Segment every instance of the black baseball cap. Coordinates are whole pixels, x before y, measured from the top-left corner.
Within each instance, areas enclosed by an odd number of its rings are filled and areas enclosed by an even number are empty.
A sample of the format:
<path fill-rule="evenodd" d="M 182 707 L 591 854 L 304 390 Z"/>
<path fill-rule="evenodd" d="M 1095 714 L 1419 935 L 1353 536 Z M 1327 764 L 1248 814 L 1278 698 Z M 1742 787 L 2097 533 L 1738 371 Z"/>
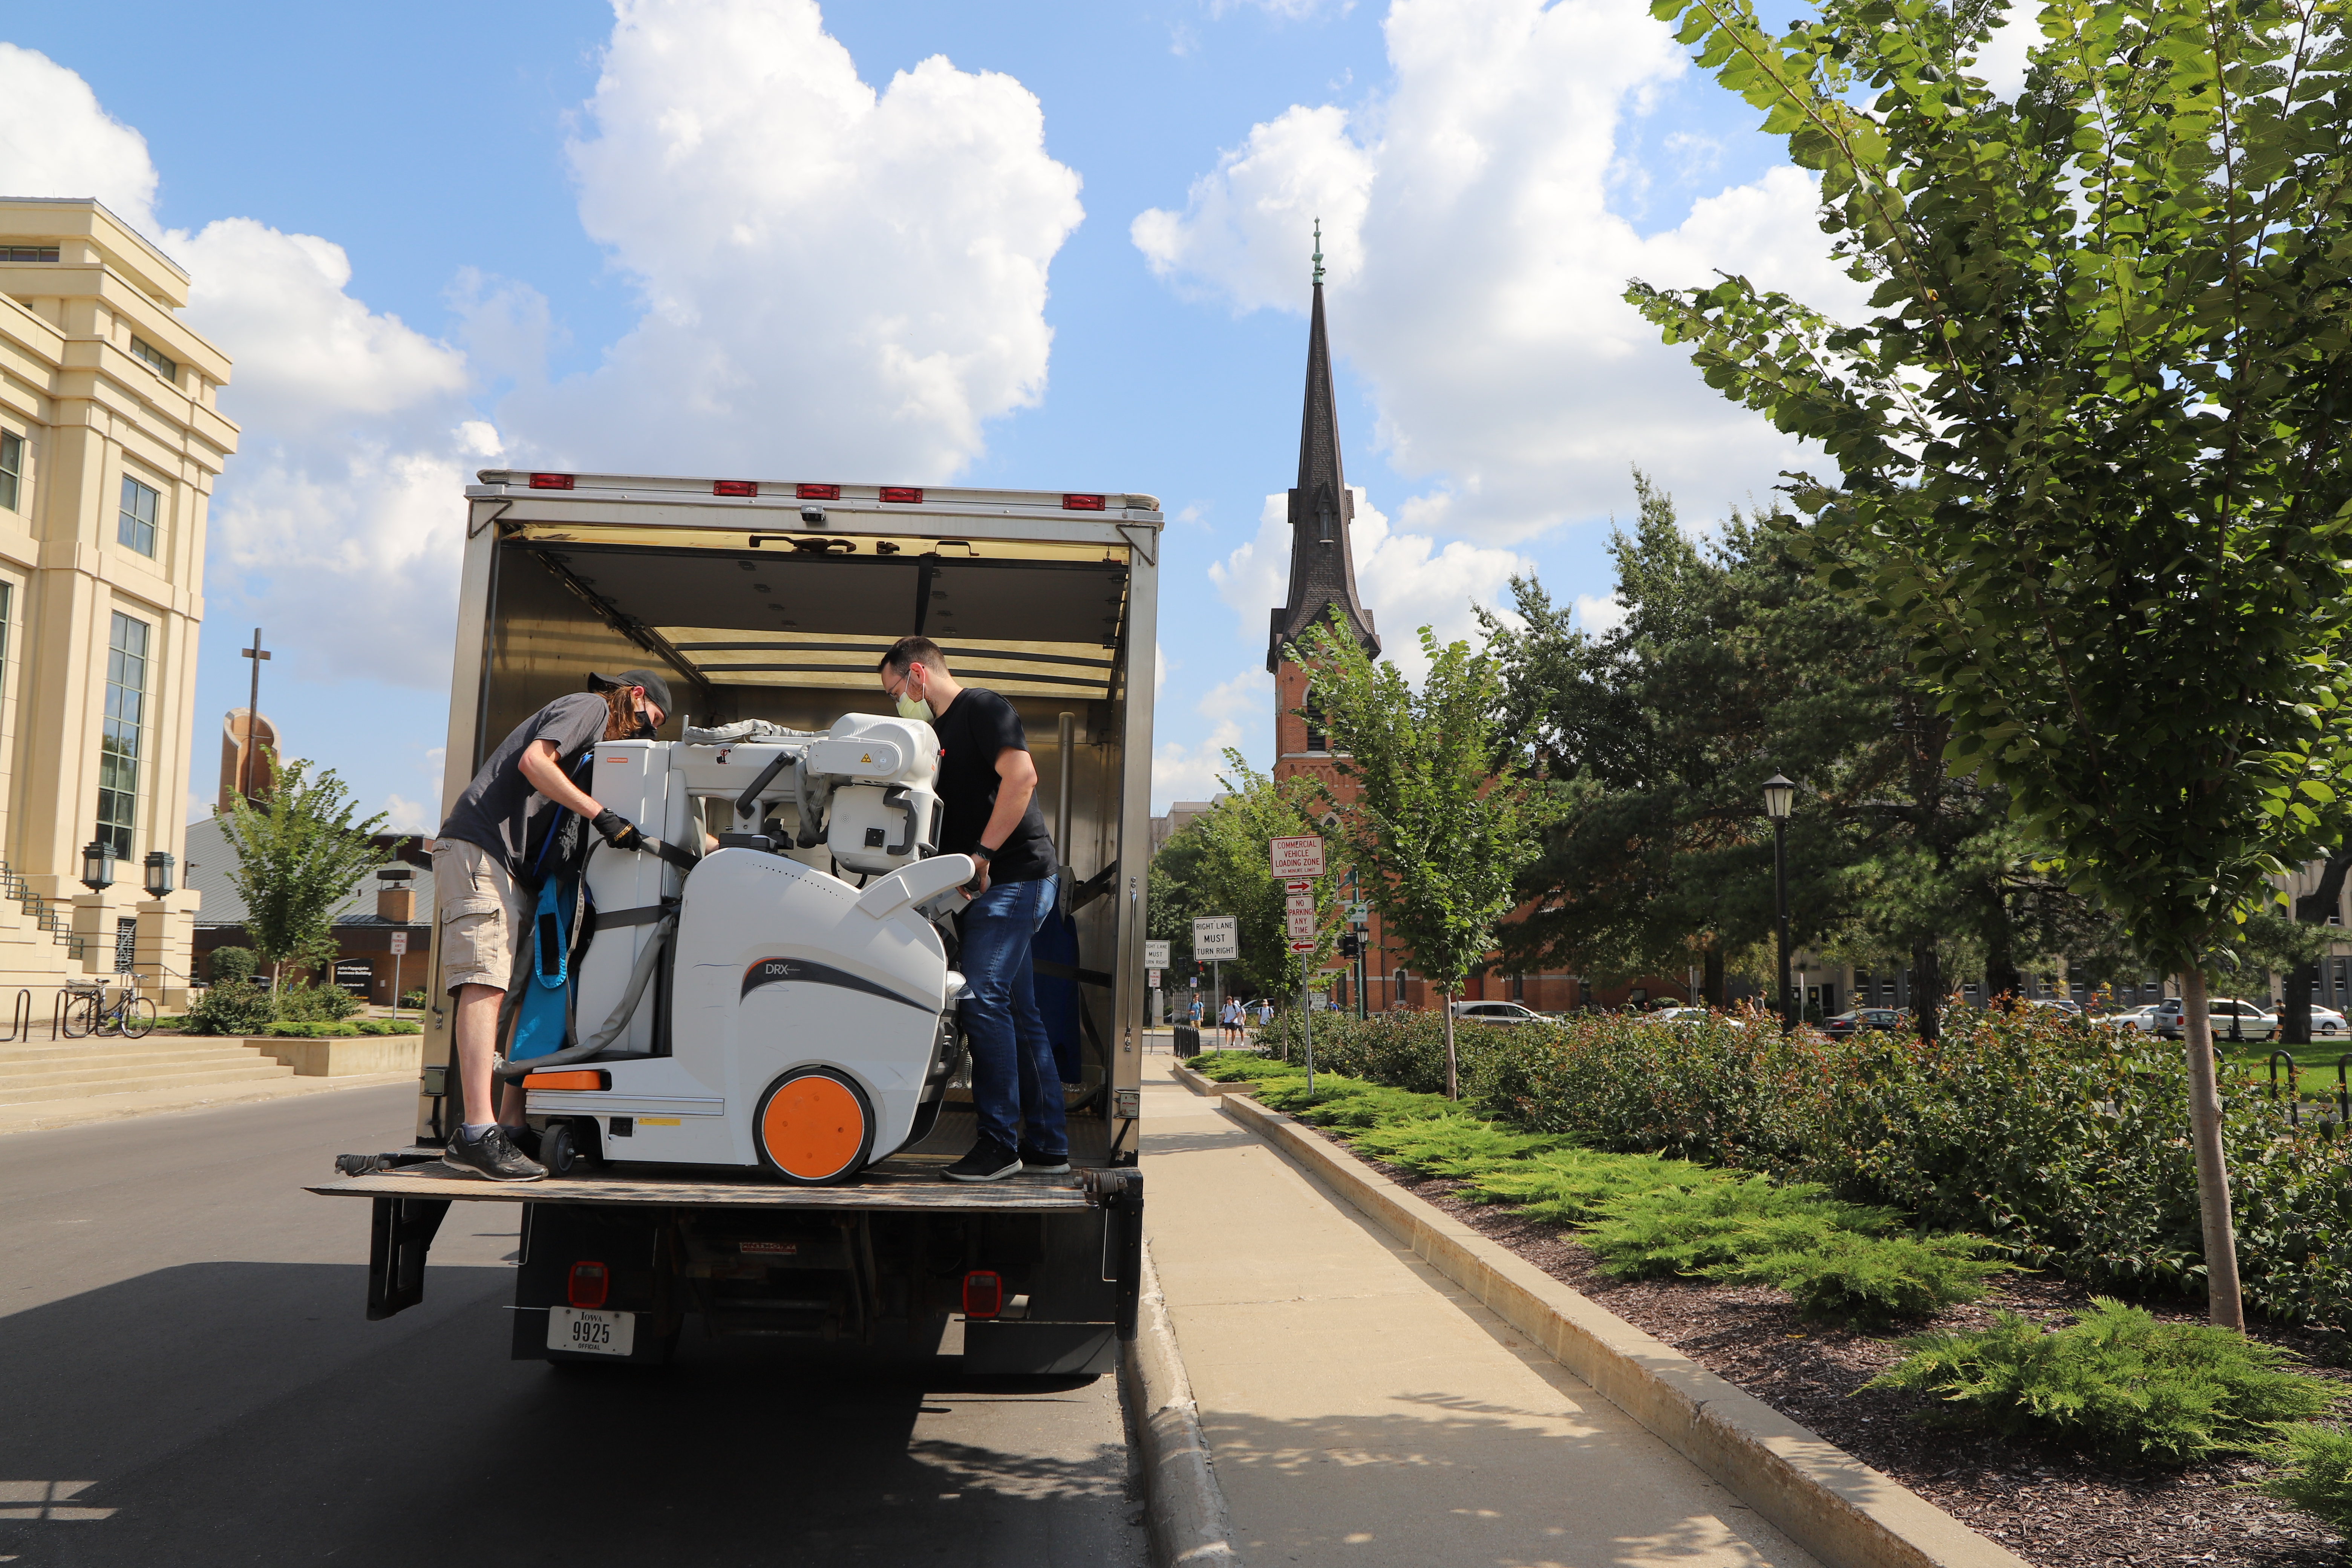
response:
<path fill-rule="evenodd" d="M 666 680 L 661 675 L 650 669 L 637 668 L 613 674 L 592 672 L 589 677 L 590 690 L 600 691 L 616 688 L 640 687 L 644 689 L 647 700 L 661 709 L 666 717 L 674 710 L 670 691 Z"/>

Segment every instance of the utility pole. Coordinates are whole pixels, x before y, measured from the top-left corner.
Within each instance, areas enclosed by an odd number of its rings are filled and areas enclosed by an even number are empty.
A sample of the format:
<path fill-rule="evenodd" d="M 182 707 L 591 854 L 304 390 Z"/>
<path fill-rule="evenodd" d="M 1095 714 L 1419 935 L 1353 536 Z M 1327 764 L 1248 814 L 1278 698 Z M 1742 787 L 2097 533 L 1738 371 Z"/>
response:
<path fill-rule="evenodd" d="M 252 647 L 240 650 L 240 656 L 253 661 L 240 793 L 250 805 L 254 789 L 255 759 L 257 747 L 257 734 L 259 665 L 273 656 L 262 647 L 262 629 L 257 626 L 254 632 Z"/>

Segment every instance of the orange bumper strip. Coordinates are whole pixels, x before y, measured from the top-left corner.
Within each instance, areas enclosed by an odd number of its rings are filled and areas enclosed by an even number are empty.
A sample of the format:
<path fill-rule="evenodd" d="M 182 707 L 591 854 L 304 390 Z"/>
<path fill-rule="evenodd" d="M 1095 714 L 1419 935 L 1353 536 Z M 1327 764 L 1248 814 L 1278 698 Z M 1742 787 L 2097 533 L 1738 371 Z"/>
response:
<path fill-rule="evenodd" d="M 609 1089 L 609 1073 L 597 1070 L 575 1070 L 535 1073 L 526 1076 L 522 1081 L 525 1089 L 572 1090 L 604 1090 Z"/>

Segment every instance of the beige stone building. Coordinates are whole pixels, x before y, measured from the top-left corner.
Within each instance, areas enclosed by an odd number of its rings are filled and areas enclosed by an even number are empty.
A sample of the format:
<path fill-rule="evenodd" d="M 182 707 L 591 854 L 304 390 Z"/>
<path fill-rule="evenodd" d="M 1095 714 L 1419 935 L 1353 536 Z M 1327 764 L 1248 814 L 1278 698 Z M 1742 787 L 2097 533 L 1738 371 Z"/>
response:
<path fill-rule="evenodd" d="M 228 357 L 181 321 L 189 277 L 167 257 L 94 200 L 0 198 L 0 1021 L 25 987 L 43 1022 L 61 983 L 115 973 L 121 952 L 171 1006 L 185 984 L 195 896 L 182 889 L 158 901 L 145 894 L 143 862 L 152 851 L 170 855 L 181 887 L 207 500 L 238 434 L 215 402 L 231 370 Z M 83 848 L 96 841 L 115 847 L 114 883 L 100 894 L 82 886 Z"/>

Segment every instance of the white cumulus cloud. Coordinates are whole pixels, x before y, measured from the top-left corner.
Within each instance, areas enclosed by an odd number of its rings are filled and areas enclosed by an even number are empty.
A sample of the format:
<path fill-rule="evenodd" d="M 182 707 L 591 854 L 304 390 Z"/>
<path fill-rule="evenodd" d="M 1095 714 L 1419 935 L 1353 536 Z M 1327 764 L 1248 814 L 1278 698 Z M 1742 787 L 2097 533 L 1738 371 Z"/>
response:
<path fill-rule="evenodd" d="M 1857 305 L 1863 291 L 1829 263 L 1812 181 L 1787 166 L 1696 203 L 1677 227 L 1645 236 L 1612 206 L 1621 126 L 1690 68 L 1664 25 L 1617 0 L 1395 0 L 1384 26 L 1393 81 L 1368 108 L 1297 107 L 1260 126 L 1191 188 L 1183 211 L 1146 211 L 1130 232 L 1153 268 L 1179 288 L 1213 290 L 1244 310 L 1267 304 L 1303 310 L 1309 217 L 1322 216 L 1335 348 L 1370 386 L 1389 460 L 1424 487 L 1397 509 L 1403 526 L 1509 542 L 1571 519 L 1600 519 L 1635 461 L 1703 512 L 1721 512 L 1800 458 L 1798 446 L 1721 399 L 1620 297 L 1632 276 L 1664 286 L 1710 283 L 1718 267 L 1790 291 L 1835 314 Z"/>
<path fill-rule="evenodd" d="M 1195 706 L 1196 712 L 1212 722 L 1207 736 L 1193 745 L 1165 742 L 1153 752 L 1151 794 L 1154 812 L 1163 812 L 1173 799 L 1208 799 L 1220 792 L 1219 778 L 1229 773 L 1223 752 L 1229 747 L 1240 751 L 1258 767 L 1270 766 L 1274 737 L 1274 679 L 1264 668 L 1253 667 L 1212 689 Z"/>
<path fill-rule="evenodd" d="M 1456 540 L 1441 542 L 1429 534 L 1399 530 L 1353 486 L 1356 503 L 1350 538 L 1360 594 L 1374 619 L 1383 655 L 1416 683 L 1427 671 L 1416 635 L 1420 626 L 1430 626 L 1442 642 L 1483 640 L 1474 608 L 1504 608 L 1512 574 L 1533 574 L 1534 562 L 1507 548 Z M 1268 608 L 1285 603 L 1291 542 L 1285 494 L 1267 495 L 1257 534 L 1208 570 L 1222 597 L 1248 627 L 1262 625 Z"/>
<path fill-rule="evenodd" d="M 697 471 L 812 472 L 810 477 L 946 479 L 982 451 L 985 423 L 1036 402 L 1045 385 L 1052 333 L 1045 320 L 1048 264 L 1081 217 L 1078 175 L 1045 152 L 1043 111 L 1034 95 L 1009 75 L 964 71 L 938 56 L 871 88 L 810 0 L 616 0 L 617 20 L 572 155 L 584 226 L 641 289 L 644 315 L 597 371 L 543 390 L 524 388 L 501 406 L 501 429 L 548 460 Z"/>
<path fill-rule="evenodd" d="M 7 109 L 0 117 L 0 188 L 13 195 L 94 197 L 135 227 L 152 237 L 156 228 L 152 206 L 159 181 L 142 133 L 108 114 L 82 77 L 37 52 L 0 41 L 0 100 Z"/>

